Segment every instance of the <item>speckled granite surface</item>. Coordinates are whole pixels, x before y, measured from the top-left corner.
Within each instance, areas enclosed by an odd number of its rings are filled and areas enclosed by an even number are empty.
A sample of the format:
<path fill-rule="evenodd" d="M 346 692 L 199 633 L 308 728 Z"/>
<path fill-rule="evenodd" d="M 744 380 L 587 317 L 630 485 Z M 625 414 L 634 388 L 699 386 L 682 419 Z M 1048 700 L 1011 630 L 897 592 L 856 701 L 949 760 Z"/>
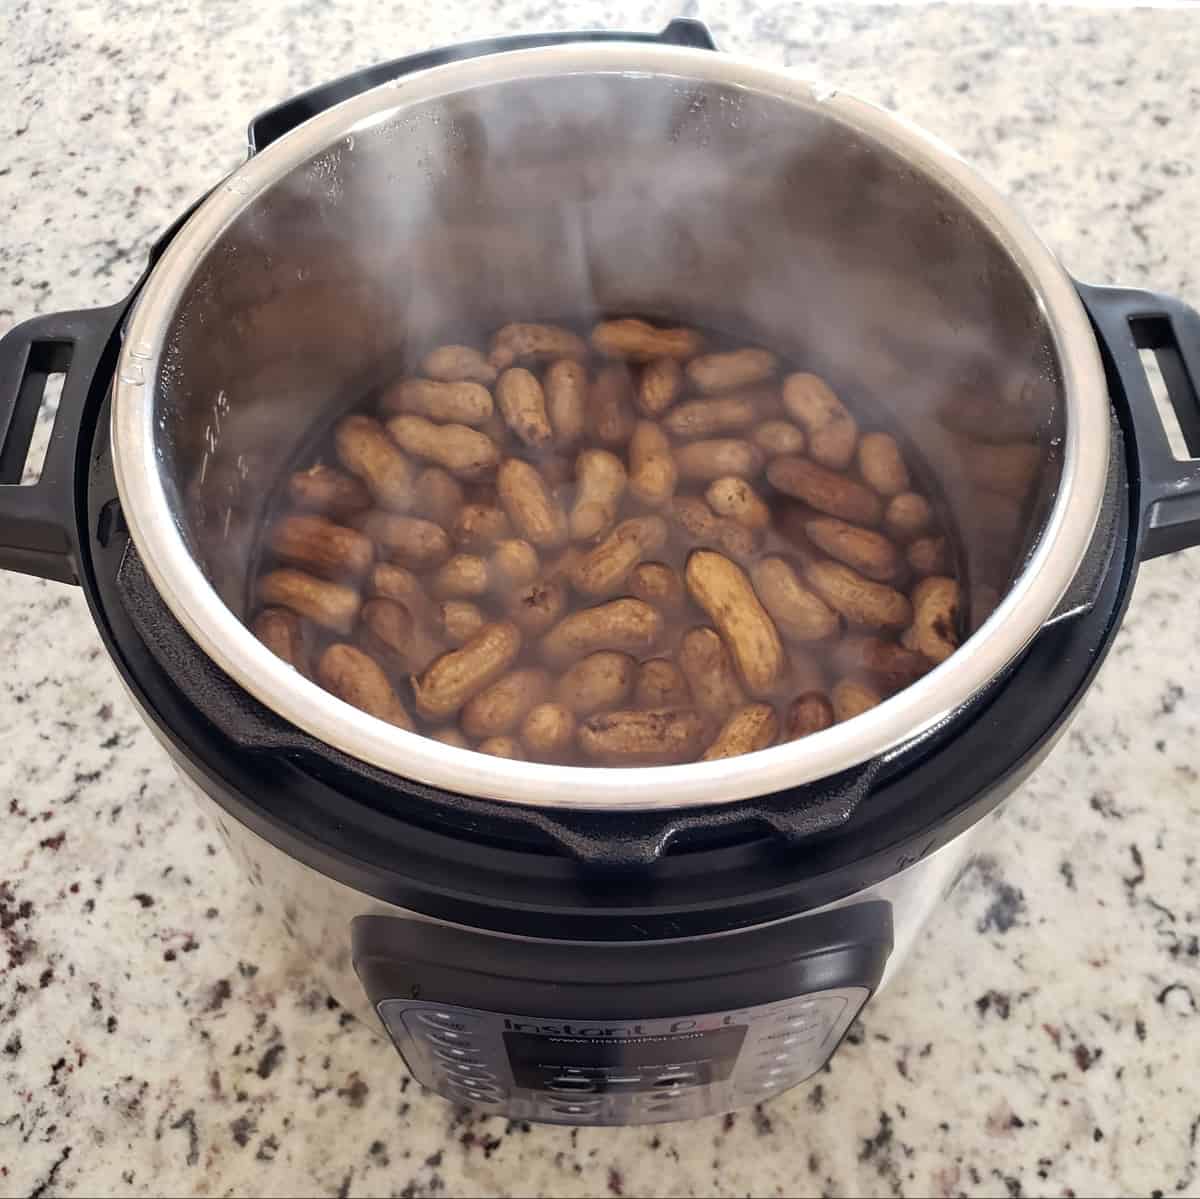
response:
<path fill-rule="evenodd" d="M 1200 638 L 1200 554 L 1153 563 L 1145 570 L 1116 649 L 1069 737 L 996 823 L 984 856 L 940 913 L 896 986 L 867 1013 L 827 1075 L 764 1108 L 690 1126 L 575 1132 L 464 1118 L 410 1084 L 396 1060 L 315 987 L 251 897 L 118 688 L 76 591 L 0 575 L 0 1194 L 642 1195 L 733 1194 L 989 1195 L 1200 1194 L 1200 867 L 1200 782 L 1195 757 Z M 156 231 L 239 158 L 246 117 L 289 93 L 374 59 L 499 28 L 661 23 L 671 6 L 342 3 L 10 0 L 1 10 L 0 329 L 30 314 L 116 300 L 129 287 Z M 1200 301 L 1200 13 L 981 8 L 845 8 L 706 0 L 701 7 L 724 47 L 796 67 L 817 63 L 826 77 L 901 110 L 947 139 L 1010 190 L 1072 269 L 1085 278 L 1151 285 Z"/>

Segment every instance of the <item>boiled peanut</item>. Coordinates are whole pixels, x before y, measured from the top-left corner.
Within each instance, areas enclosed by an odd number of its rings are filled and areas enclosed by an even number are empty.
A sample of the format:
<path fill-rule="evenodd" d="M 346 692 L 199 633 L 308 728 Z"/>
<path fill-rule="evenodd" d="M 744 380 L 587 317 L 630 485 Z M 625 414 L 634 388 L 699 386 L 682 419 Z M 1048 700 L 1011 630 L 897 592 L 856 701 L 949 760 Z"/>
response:
<path fill-rule="evenodd" d="M 285 607 L 323 627 L 345 635 L 350 632 L 358 615 L 361 601 L 358 591 L 342 584 L 325 581 L 305 572 L 288 568 L 281 568 L 267 573 L 260 578 L 258 586 L 259 598 L 264 605 Z"/>
<path fill-rule="evenodd" d="M 500 457 L 496 442 L 484 432 L 462 424 L 436 424 L 420 416 L 400 415 L 388 421 L 387 428 L 395 442 L 408 452 L 419 458 L 436 463 L 462 479 L 479 479 L 495 469 Z"/>
<path fill-rule="evenodd" d="M 359 639 L 365 651 L 399 673 L 409 673 L 423 669 L 446 648 L 405 605 L 384 598 L 375 598 L 364 603 L 360 620 Z"/>
<path fill-rule="evenodd" d="M 779 491 L 803 501 L 819 511 L 855 524 L 874 526 L 881 521 L 883 506 L 878 496 L 863 484 L 841 473 L 804 458 L 787 455 L 774 458 L 767 466 L 767 480 Z"/>
<path fill-rule="evenodd" d="M 481 352 L 473 347 L 455 344 L 439 346 L 430 351 L 421 363 L 421 371 L 431 379 L 449 382 L 468 381 L 486 385 L 494 383 L 498 372 Z"/>
<path fill-rule="evenodd" d="M 844 722 L 864 713 L 882 702 L 883 697 L 871 684 L 862 680 L 849 678 L 840 680 L 832 689 L 831 696 L 834 715 L 837 722 Z"/>
<path fill-rule="evenodd" d="M 502 758 L 514 760 L 526 760 L 526 756 L 519 742 L 511 736 L 498 736 L 485 739 L 475 747 L 478 752 Z"/>
<path fill-rule="evenodd" d="M 759 415 L 759 405 L 756 392 L 739 392 L 716 398 L 689 401 L 678 405 L 666 414 L 662 422 L 663 428 L 673 436 L 684 438 L 710 438 L 732 433 L 739 433 L 754 423 Z"/>
<path fill-rule="evenodd" d="M 525 586 L 534 581 L 539 575 L 541 567 L 537 552 L 527 540 L 510 538 L 497 542 L 490 559 L 490 571 L 494 588 L 506 593 Z"/>
<path fill-rule="evenodd" d="M 690 630 L 683 636 L 677 654 L 680 667 L 688 683 L 695 702 L 703 711 L 723 719 L 729 710 L 745 703 L 745 696 L 737 677 L 725 642 L 713 629 L 701 626 Z"/>
<path fill-rule="evenodd" d="M 909 541 L 918 535 L 928 526 L 932 519 L 932 510 L 927 500 L 917 493 L 905 492 L 892 498 L 887 505 L 883 519 L 884 528 L 888 535 L 901 542 Z"/>
<path fill-rule="evenodd" d="M 643 417 L 657 418 L 674 404 L 682 391 L 684 382 L 682 369 L 677 360 L 670 358 L 660 358 L 647 363 L 641 374 L 635 398 L 636 407 Z"/>
<path fill-rule="evenodd" d="M 520 740 L 525 747 L 543 761 L 552 761 L 563 756 L 572 746 L 576 730 L 576 719 L 571 711 L 559 703 L 544 702 L 535 706 L 525 715 L 520 728 Z"/>
<path fill-rule="evenodd" d="M 692 598 L 709 617 L 726 642 L 740 677 L 749 692 L 756 696 L 767 696 L 776 688 L 784 673 L 786 660 L 778 629 L 759 599 L 745 572 L 730 559 L 711 550 L 694 550 L 688 558 L 685 570 L 685 581 Z"/>
<path fill-rule="evenodd" d="M 362 479 L 376 504 L 394 511 L 407 511 L 413 504 L 413 470 L 408 460 L 379 422 L 363 415 L 351 415 L 340 421 L 335 430 L 335 442 L 338 458 L 346 469 Z"/>
<path fill-rule="evenodd" d="M 562 579 L 547 576 L 525 586 L 514 594 L 507 607 L 508 616 L 527 636 L 534 637 L 546 632 L 562 618 L 567 606 L 567 591 Z"/>
<path fill-rule="evenodd" d="M 435 622 L 438 628 L 444 636 L 447 643 L 455 647 L 460 646 L 476 634 L 486 621 L 483 611 L 474 603 L 462 600 L 448 600 L 441 603 L 436 610 Z"/>
<path fill-rule="evenodd" d="M 718 518 L 703 499 L 695 496 L 683 496 L 674 498 L 666 510 L 670 520 L 680 528 L 689 542 L 704 548 L 717 548 L 734 558 L 743 559 L 751 558 L 758 548 L 758 539 L 754 531 L 726 518 Z"/>
<path fill-rule="evenodd" d="M 946 538 L 942 536 L 926 536 L 914 540 L 907 548 L 906 559 L 911 569 L 920 576 L 945 574 L 949 566 L 949 553 Z"/>
<path fill-rule="evenodd" d="M 826 683 L 825 670 L 815 656 L 798 646 L 793 646 L 789 652 L 790 668 L 787 680 L 789 690 L 799 693 L 824 690 Z"/>
<path fill-rule="evenodd" d="M 895 546 L 888 538 L 873 530 L 849 523 L 836 517 L 814 517 L 806 522 L 805 531 L 812 543 L 831 557 L 850 566 L 868 578 L 881 582 L 893 582 L 902 572 L 902 563 Z"/>
<path fill-rule="evenodd" d="M 592 434 L 602 444 L 611 448 L 624 445 L 632 434 L 636 420 L 632 401 L 633 390 L 628 368 L 618 362 L 599 369 L 589 388 L 588 415 Z"/>
<path fill-rule="evenodd" d="M 536 376 L 525 368 L 513 367 L 501 373 L 496 385 L 496 397 L 502 415 L 507 425 L 521 442 L 534 449 L 547 445 L 554 436 L 547 411 L 545 394 Z"/>
<path fill-rule="evenodd" d="M 519 459 L 508 458 L 501 463 L 497 476 L 497 487 L 500 501 L 518 533 L 540 550 L 558 548 L 566 542 L 568 534 L 567 518 L 560 504 L 551 493 L 536 468 Z"/>
<path fill-rule="evenodd" d="M 556 691 L 557 700 L 581 718 L 604 709 L 617 707 L 627 700 L 635 684 L 638 667 L 635 659 L 627 654 L 614 651 L 598 651 L 583 658 L 567 669 L 559 680 Z"/>
<path fill-rule="evenodd" d="M 679 478 L 691 481 L 708 482 L 724 476 L 753 476 L 762 469 L 764 458 L 762 451 L 750 442 L 740 439 L 704 439 L 691 442 L 676 449 L 675 457 Z"/>
<path fill-rule="evenodd" d="M 756 592 L 781 633 L 790 640 L 805 642 L 824 640 L 834 635 L 841 626 L 837 614 L 824 600 L 801 582 L 792 566 L 782 558 L 770 555 L 755 563 L 752 569 L 752 577 Z"/>
<path fill-rule="evenodd" d="M 687 359 L 699 353 L 703 346 L 703 336 L 697 331 L 686 328 L 663 328 L 635 318 L 626 318 L 601 322 L 592 330 L 591 339 L 593 347 L 600 353 L 613 358 L 625 358 L 640 362 L 647 362 L 656 359 Z"/>
<path fill-rule="evenodd" d="M 667 614 L 675 613 L 682 608 L 685 598 L 683 585 L 675 569 L 661 562 L 643 562 L 634 567 L 629 576 L 629 591 L 631 595 L 648 603 Z"/>
<path fill-rule="evenodd" d="M 588 348 L 584 340 L 565 328 L 547 324 L 511 323 L 498 330 L 493 337 L 488 358 L 490 364 L 498 370 L 506 369 L 519 361 L 544 361 L 565 358 L 583 360 L 587 358 Z"/>
<path fill-rule="evenodd" d="M 643 558 L 658 551 L 666 543 L 668 531 L 666 522 L 658 516 L 647 516 L 628 519 L 615 527 L 601 543 L 585 554 L 573 567 L 570 578 L 575 590 L 584 596 L 596 598 L 611 596 L 623 588 L 631 570 Z"/>
<path fill-rule="evenodd" d="M 336 519 L 351 516 L 371 506 L 371 495 L 362 480 L 325 465 L 315 465 L 307 469 L 293 473 L 288 480 L 288 495 L 292 503 L 297 507 Z"/>
<path fill-rule="evenodd" d="M 606 533 L 614 521 L 627 480 L 626 468 L 620 458 L 606 450 L 588 449 L 579 453 L 575 468 L 577 487 L 574 505 L 570 515 L 570 536 L 576 540 L 590 540 Z"/>
<path fill-rule="evenodd" d="M 414 510 L 416 514 L 448 528 L 463 507 L 465 497 L 461 484 L 447 471 L 440 467 L 432 466 L 426 468 L 418 475 L 414 487 Z"/>
<path fill-rule="evenodd" d="M 814 734 L 832 726 L 835 722 L 833 707 L 828 698 L 822 692 L 813 690 L 799 695 L 789 706 L 785 719 L 783 736 L 785 740 L 793 740 Z"/>
<path fill-rule="evenodd" d="M 804 572 L 807 582 L 828 604 L 851 623 L 878 628 L 905 628 L 912 618 L 912 610 L 908 600 L 902 593 L 891 587 L 868 579 L 844 564 L 828 560 L 816 560 L 806 564 Z"/>
<path fill-rule="evenodd" d="M 317 667 L 317 677 L 320 684 L 338 698 L 366 712 L 370 715 L 406 730 L 413 731 L 413 723 L 404 705 L 393 689 L 384 671 L 371 656 L 350 645 L 338 643 L 328 647 L 319 660 Z"/>
<path fill-rule="evenodd" d="M 638 708 L 656 708 L 685 706 L 691 703 L 691 693 L 686 680 L 678 666 L 668 658 L 651 658 L 640 665 L 635 686 L 634 703 Z"/>
<path fill-rule="evenodd" d="M 552 363 L 546 370 L 543 381 L 547 412 L 556 445 L 560 450 L 571 450 L 583 436 L 586 429 L 586 414 L 588 383 L 586 367 L 573 359 L 561 359 Z"/>
<path fill-rule="evenodd" d="M 465 703 L 509 670 L 520 651 L 522 640 L 521 632 L 513 623 L 499 622 L 487 624 L 460 648 L 448 652 L 435 659 L 422 674 L 414 678 L 413 685 L 416 707 L 422 717 L 429 720 L 445 719 L 459 710 Z"/>
<path fill-rule="evenodd" d="M 551 682 L 548 672 L 537 668 L 523 668 L 508 673 L 478 693 L 464 705 L 460 719 L 461 728 L 470 737 L 478 739 L 510 733 L 515 729 L 528 711 L 543 700 L 549 690 Z"/>
<path fill-rule="evenodd" d="M 771 519 L 770 509 L 750 484 L 743 479 L 735 476 L 726 476 L 713 481 L 706 490 L 705 497 L 709 505 L 718 516 L 726 517 L 747 528 L 754 530 L 764 530 L 769 526 Z"/>
<path fill-rule="evenodd" d="M 750 436 L 751 441 L 761 450 L 768 459 L 782 455 L 797 455 L 803 453 L 807 444 L 804 433 L 796 425 L 784 420 L 767 420 L 756 426 Z"/>
<path fill-rule="evenodd" d="M 731 713 L 718 733 L 716 738 L 702 756 L 701 761 L 712 761 L 761 750 L 773 744 L 779 731 L 779 722 L 774 709 L 770 704 L 754 703 L 740 708 Z"/>
<path fill-rule="evenodd" d="M 662 617 L 654 608 L 636 599 L 622 598 L 594 607 L 581 610 L 566 616 L 542 639 L 541 648 L 544 659 L 552 666 L 563 667 L 586 655 L 602 650 L 642 653 L 651 649 L 661 636 L 663 625 Z"/>
<path fill-rule="evenodd" d="M 471 749 L 470 743 L 456 726 L 446 726 L 432 731 L 425 734 L 432 739 L 453 747 L 465 749 Z"/>
<path fill-rule="evenodd" d="M 641 766 L 674 764 L 694 760 L 702 750 L 709 732 L 708 723 L 701 711 L 689 708 L 628 710 L 596 714 L 583 721 L 578 732 L 578 745 L 587 758 L 612 766 Z"/>
<path fill-rule="evenodd" d="M 403 567 L 390 563 L 377 563 L 369 578 L 369 594 L 395 601 L 405 606 L 419 623 L 426 623 L 431 617 L 431 607 L 423 585 L 413 572 Z"/>
<path fill-rule="evenodd" d="M 431 579 L 430 590 L 435 597 L 443 599 L 467 599 L 480 597 L 490 589 L 492 583 L 488 561 L 477 555 L 460 553 L 452 556 L 438 568 Z"/>
<path fill-rule="evenodd" d="M 282 561 L 328 579 L 358 578 L 369 569 L 374 557 L 374 548 L 369 538 L 353 529 L 342 526 L 316 515 L 286 515 L 276 522 L 270 533 L 269 548 Z"/>
<path fill-rule="evenodd" d="M 1018 501 L 1023 500 L 1028 493 L 1036 477 L 1041 459 L 1041 452 L 1038 446 L 1029 443 L 991 444 L 976 443 L 963 439 L 962 450 L 966 473 L 977 485 Z"/>
<path fill-rule="evenodd" d="M 629 489 L 640 502 L 649 507 L 659 507 L 670 499 L 674 492 L 677 481 L 677 470 L 670 443 L 658 425 L 650 421 L 641 420 L 637 422 L 629 443 Z"/>
<path fill-rule="evenodd" d="M 487 388 L 478 383 L 465 381 L 449 382 L 415 378 L 401 380 L 386 390 L 380 398 L 379 409 L 386 416 L 411 414 L 443 424 L 449 423 L 476 426 L 486 423 L 494 411 L 492 395 Z"/>
<path fill-rule="evenodd" d="M 381 546 L 391 560 L 416 572 L 435 568 L 448 559 L 453 551 L 450 538 L 442 528 L 430 521 L 372 510 L 356 519 L 356 524 L 361 531 Z"/>
<path fill-rule="evenodd" d="M 302 619 L 294 612 L 282 607 L 270 607 L 262 609 L 254 621 L 251 629 L 261 642 L 277 656 L 302 674 L 307 675 L 309 670 L 307 640 Z"/>
<path fill-rule="evenodd" d="M 899 447 L 894 438 L 887 434 L 875 432 L 864 435 L 859 443 L 857 454 L 859 470 L 865 482 L 881 495 L 890 498 L 909 491 L 911 483 L 910 476 Z"/>
<path fill-rule="evenodd" d="M 702 393 L 716 393 L 760 382 L 773 376 L 777 372 L 778 360 L 774 354 L 764 349 L 747 348 L 741 350 L 710 354 L 694 358 L 686 366 L 687 379 Z"/>
<path fill-rule="evenodd" d="M 458 512 L 451 531 L 454 542 L 461 549 L 475 552 L 488 549 L 501 540 L 511 537 L 512 527 L 507 515 L 502 508 L 485 504 L 472 503 L 465 506 Z"/>
<path fill-rule="evenodd" d="M 808 443 L 808 453 L 815 462 L 832 469 L 845 469 L 853 459 L 858 439 L 858 424 L 825 381 L 813 374 L 800 372 L 789 375 L 783 384 L 783 404 L 790 417 L 804 429 Z"/>
<path fill-rule="evenodd" d="M 869 674 L 891 693 L 907 687 L 929 671 L 929 663 L 923 656 L 896 643 L 874 636 L 855 636 L 844 639 L 834 649 L 832 659 L 837 670 L 847 675 Z"/>
<path fill-rule="evenodd" d="M 903 641 L 906 646 L 924 655 L 935 663 L 940 663 L 950 656 L 959 644 L 957 623 L 961 589 L 955 579 L 943 576 L 930 576 L 917 583 L 912 592 L 913 623 L 905 633 Z"/>

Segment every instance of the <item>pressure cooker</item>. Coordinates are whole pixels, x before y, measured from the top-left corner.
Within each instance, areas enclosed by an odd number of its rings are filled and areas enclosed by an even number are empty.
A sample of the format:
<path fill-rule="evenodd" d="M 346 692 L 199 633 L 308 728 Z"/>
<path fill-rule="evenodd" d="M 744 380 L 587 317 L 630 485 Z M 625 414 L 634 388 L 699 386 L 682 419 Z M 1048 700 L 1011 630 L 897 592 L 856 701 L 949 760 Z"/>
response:
<path fill-rule="evenodd" d="M 1054 746 L 1110 649 L 1142 560 L 1200 542 L 1200 464 L 1172 455 L 1139 351 L 1154 350 L 1191 453 L 1200 455 L 1200 317 L 1176 299 L 1073 281 L 1006 201 L 948 149 L 894 116 L 831 88 L 718 52 L 702 24 L 680 19 L 656 35 L 607 32 L 514 37 L 440 50 L 380 65 L 298 96 L 250 123 L 249 156 L 162 236 L 134 293 L 113 307 L 35 317 L 0 342 L 0 567 L 82 586 L 100 636 L 135 705 L 286 932 L 342 1003 L 393 1041 L 415 1078 L 447 1099 L 514 1118 L 575 1124 L 631 1124 L 702 1116 L 765 1100 L 821 1069 L 867 1001 L 890 980 L 997 807 Z M 632 770 L 502 760 L 413 735 L 342 704 L 272 655 L 246 628 L 248 566 L 264 494 L 313 432 L 449 319 L 496 325 L 518 312 L 595 317 L 614 310 L 688 318 L 802 349 L 817 370 L 875 397 L 931 465 L 960 520 L 968 580 L 993 597 L 974 611 L 963 647 L 912 686 L 844 725 L 735 759 Z M 929 396 L 984 387 L 1019 393 L 1039 409 L 1039 472 L 1008 561 L 1000 562 L 954 455 L 929 421 Z M 66 376 L 40 481 L 19 485 L 48 372 Z"/>

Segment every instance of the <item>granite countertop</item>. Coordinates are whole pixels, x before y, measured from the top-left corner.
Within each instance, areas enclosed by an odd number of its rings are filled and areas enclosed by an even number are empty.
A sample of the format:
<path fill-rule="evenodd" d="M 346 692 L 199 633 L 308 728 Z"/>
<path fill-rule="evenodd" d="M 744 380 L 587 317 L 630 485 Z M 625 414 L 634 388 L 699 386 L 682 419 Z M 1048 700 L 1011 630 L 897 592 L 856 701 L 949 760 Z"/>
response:
<path fill-rule="evenodd" d="M 761 1108 L 687 1126 L 573 1131 L 467 1117 L 412 1085 L 394 1056 L 317 988 L 256 902 L 119 688 L 77 590 L 0 575 L 0 789 L 5 847 L 0 855 L 0 1194 L 657 1195 L 716 1194 L 1006 1195 L 1200 1194 L 1200 898 L 1200 779 L 1194 757 L 1200 649 L 1200 552 L 1149 564 L 1114 651 L 1067 739 L 1002 813 L 978 858 L 889 992 L 869 1009 L 826 1075 Z M 132 285 L 156 232 L 240 159 L 247 116 L 299 89 L 382 57 L 500 29 L 662 24 L 674 6 L 609 3 L 492 4 L 183 0 L 10 0 L 0 15 L 3 162 L 0 166 L 0 328 L 37 313 L 116 301 Z M 704 0 L 700 8 L 726 49 L 804 68 L 901 111 L 946 139 L 1009 191 L 1081 278 L 1157 287 L 1200 303 L 1200 15 L 1181 10 L 819 6 Z"/>

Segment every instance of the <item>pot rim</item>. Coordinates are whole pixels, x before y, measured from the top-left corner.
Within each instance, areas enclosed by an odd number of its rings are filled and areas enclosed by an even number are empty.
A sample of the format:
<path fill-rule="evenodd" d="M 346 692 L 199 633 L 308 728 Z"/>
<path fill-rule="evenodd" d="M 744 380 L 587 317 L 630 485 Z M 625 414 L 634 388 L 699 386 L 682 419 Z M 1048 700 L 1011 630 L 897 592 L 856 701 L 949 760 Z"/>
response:
<path fill-rule="evenodd" d="M 817 781 L 894 749 L 945 721 L 1020 654 L 1052 614 L 1073 579 L 1091 539 L 1101 504 L 1108 463 L 1108 393 L 1097 345 L 1070 276 L 1007 200 L 942 142 L 884 109 L 769 66 L 707 50 L 611 41 L 569 44 L 511 51 L 439 66 L 381 85 L 315 116 L 250 159 L 214 189 L 178 233 L 150 274 L 128 323 L 114 381 L 111 436 L 116 483 L 131 536 L 158 592 L 188 634 L 221 669 L 276 714 L 329 745 L 390 773 L 453 792 L 546 808 L 664 810 L 729 803 Z M 721 761 L 636 769 L 563 766 L 507 760 L 450 746 L 368 716 L 301 676 L 264 646 L 222 601 L 187 549 L 160 475 L 154 435 L 156 382 L 171 318 L 202 256 L 233 220 L 267 188 L 337 140 L 391 119 L 413 104 L 479 87 L 575 73 L 646 74 L 730 85 L 830 117 L 883 144 L 951 191 L 999 241 L 1021 271 L 1043 312 L 1059 359 L 1066 415 L 1059 488 L 1038 544 L 997 609 L 948 661 L 872 710 L 810 737 Z"/>

